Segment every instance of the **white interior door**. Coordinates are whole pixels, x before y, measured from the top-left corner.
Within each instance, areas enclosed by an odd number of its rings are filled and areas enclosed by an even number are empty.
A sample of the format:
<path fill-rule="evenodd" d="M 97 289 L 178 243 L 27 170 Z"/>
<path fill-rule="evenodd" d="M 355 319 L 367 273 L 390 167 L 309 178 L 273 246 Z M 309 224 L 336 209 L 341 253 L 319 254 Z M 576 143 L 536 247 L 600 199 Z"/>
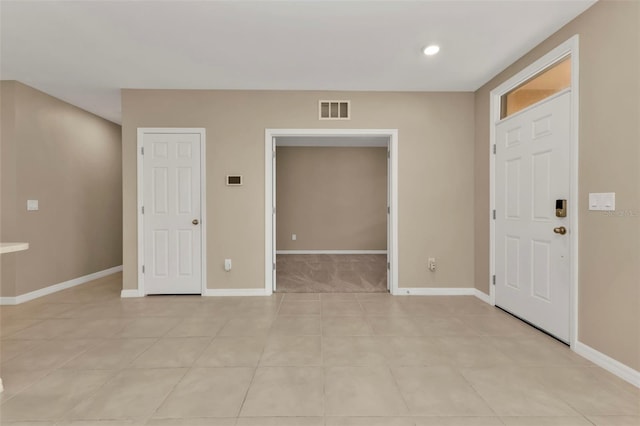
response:
<path fill-rule="evenodd" d="M 201 294 L 202 288 L 201 179 L 201 135 L 196 133 L 145 133 L 143 137 L 143 154 L 144 258 L 144 286 L 146 294 Z"/>
<path fill-rule="evenodd" d="M 570 192 L 570 136 L 571 93 L 567 91 L 502 121 L 496 125 L 496 193 L 495 254 L 496 275 L 495 304 L 568 343 L 570 330 L 570 217 L 577 212 L 567 211 L 567 217 L 556 217 L 556 200 L 568 200 Z M 564 227 L 567 233 L 562 235 L 560 227 Z"/>

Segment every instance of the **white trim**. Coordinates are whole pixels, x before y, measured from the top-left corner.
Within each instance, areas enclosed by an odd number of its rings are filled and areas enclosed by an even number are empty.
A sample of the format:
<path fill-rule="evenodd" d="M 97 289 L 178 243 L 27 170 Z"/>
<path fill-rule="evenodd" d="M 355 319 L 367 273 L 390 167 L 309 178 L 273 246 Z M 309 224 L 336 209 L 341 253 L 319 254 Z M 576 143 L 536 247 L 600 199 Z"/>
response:
<path fill-rule="evenodd" d="M 0 297 L 0 305 L 15 305 L 27 302 L 47 295 L 67 289 L 119 272 L 123 270 L 122 265 L 110 268 L 53 285 L 37 290 L 14 297 Z"/>
<path fill-rule="evenodd" d="M 144 293 L 142 293 L 137 289 L 123 289 L 121 292 L 121 298 L 131 298 L 144 297 Z"/>
<path fill-rule="evenodd" d="M 178 134 L 200 134 L 200 174 L 201 180 L 200 184 L 201 214 L 200 224 L 201 240 L 201 294 L 205 293 L 207 289 L 207 254 L 206 247 L 207 237 L 206 228 L 208 220 L 206 213 L 206 130 L 203 128 L 137 128 L 137 236 L 138 248 L 137 269 L 138 283 L 137 296 L 130 295 L 124 296 L 124 289 L 121 297 L 141 297 L 145 295 L 144 282 L 144 275 L 142 271 L 142 266 L 144 262 L 144 216 L 142 213 L 142 208 L 144 200 L 144 172 L 143 168 L 144 158 L 141 152 L 144 142 L 143 138 L 145 134 L 161 133 Z"/>
<path fill-rule="evenodd" d="M 402 287 L 397 289 L 397 295 L 408 296 L 475 296 L 477 290 L 474 288 L 467 288 L 469 287 L 461 288 L 457 287 L 447 288 L 406 288 Z"/>
<path fill-rule="evenodd" d="M 579 341 L 575 341 L 572 346 L 572 350 L 581 356 L 631 384 L 640 389 L 640 372 L 606 355 Z"/>
<path fill-rule="evenodd" d="M 282 255 L 297 254 L 303 255 L 310 254 L 329 254 L 342 255 L 375 254 L 387 254 L 387 250 L 276 250 L 276 254 L 284 254 Z"/>
<path fill-rule="evenodd" d="M 268 296 L 272 295 L 272 291 L 268 291 L 264 288 L 249 288 L 247 289 L 207 289 L 203 295 L 204 296 Z"/>
<path fill-rule="evenodd" d="M 0 254 L 4 254 L 21 251 L 27 250 L 29 247 L 29 243 L 23 242 L 9 242 L 7 243 L 0 243 Z"/>
<path fill-rule="evenodd" d="M 495 127 L 500 122 L 500 100 L 501 96 L 528 80 L 553 64 L 568 56 L 571 58 L 571 101 L 570 178 L 569 211 L 573 212 L 570 218 L 570 231 L 569 235 L 571 248 L 570 259 L 570 331 L 569 342 L 571 346 L 578 341 L 578 261 L 579 257 L 578 248 L 579 219 L 578 214 L 578 183 L 579 111 L 579 36 L 575 35 L 491 91 L 490 96 L 490 137 L 489 141 L 490 163 L 490 272 L 488 277 L 490 293 L 489 297 L 491 305 L 495 305 L 495 288 L 492 281 L 492 276 L 496 274 L 495 265 L 495 222 L 491 213 L 495 207 L 495 157 L 493 153 L 493 145 L 497 143 Z"/>
<path fill-rule="evenodd" d="M 474 294 L 477 298 L 486 303 L 492 305 L 491 300 L 490 295 L 487 294 L 477 289 L 473 289 L 475 290 Z"/>
<path fill-rule="evenodd" d="M 388 178 L 390 182 L 390 237 L 387 243 L 389 252 L 390 274 L 390 293 L 395 295 L 399 291 L 398 286 L 398 161 L 398 129 L 265 129 L 265 292 L 269 294 L 273 291 L 273 268 L 272 264 L 273 232 L 272 216 L 273 212 L 273 163 L 272 159 L 273 143 L 273 138 L 280 136 L 384 136 L 389 136 L 390 169 Z"/>

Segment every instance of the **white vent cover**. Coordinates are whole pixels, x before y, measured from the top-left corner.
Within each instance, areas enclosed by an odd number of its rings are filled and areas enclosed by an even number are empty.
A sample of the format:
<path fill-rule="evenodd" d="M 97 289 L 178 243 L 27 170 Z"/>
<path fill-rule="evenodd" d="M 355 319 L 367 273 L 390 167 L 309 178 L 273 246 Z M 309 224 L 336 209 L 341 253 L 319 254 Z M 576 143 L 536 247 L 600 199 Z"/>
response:
<path fill-rule="evenodd" d="M 346 120 L 350 119 L 350 101 L 346 100 L 319 100 L 319 119 L 324 120 Z"/>

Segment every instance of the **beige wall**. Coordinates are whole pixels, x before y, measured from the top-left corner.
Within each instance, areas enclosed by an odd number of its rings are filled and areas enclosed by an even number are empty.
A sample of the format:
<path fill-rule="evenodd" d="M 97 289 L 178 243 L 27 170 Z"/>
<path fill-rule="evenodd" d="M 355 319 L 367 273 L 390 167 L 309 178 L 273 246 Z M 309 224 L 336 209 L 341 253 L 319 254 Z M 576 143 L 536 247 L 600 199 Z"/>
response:
<path fill-rule="evenodd" d="M 387 250 L 387 147 L 278 147 L 276 172 L 277 220 L 277 250 Z M 292 242 L 291 236 L 294 232 L 298 238 Z"/>
<path fill-rule="evenodd" d="M 640 3 L 635 1 L 615 1 L 601 0 L 477 91 L 475 95 L 476 153 L 474 162 L 476 173 L 475 196 L 475 280 L 478 289 L 488 293 L 489 253 L 489 91 L 576 33 L 580 35 L 579 177 L 579 340 L 601 352 L 635 369 L 640 370 L 640 107 L 640 31 Z M 616 214 L 588 211 L 588 192 L 616 192 Z"/>
<path fill-rule="evenodd" d="M 12 81 L 2 81 L 0 87 L 2 98 L 2 139 L 1 143 L 2 163 L 2 195 L 0 240 L 5 241 L 26 241 L 31 245 L 28 251 L 2 255 L 2 297 L 12 297 L 119 265 L 122 258 L 122 226 L 120 213 L 122 208 L 121 151 L 121 130 L 119 126 L 20 83 Z M 39 211 L 26 212 L 26 199 L 39 199 Z"/>
<path fill-rule="evenodd" d="M 136 157 L 136 128 L 141 127 L 205 127 L 207 134 L 207 260 L 209 288 L 264 288 L 265 229 L 264 204 L 265 128 L 399 128 L 399 232 L 399 283 L 401 287 L 473 287 L 473 93 L 306 92 L 175 90 L 122 90 L 123 131 L 124 227 L 124 289 L 137 288 Z M 318 121 L 318 99 L 351 99 L 352 116 L 350 121 Z M 225 187 L 224 176 L 230 173 L 244 174 L 244 185 L 239 188 Z M 428 272 L 427 259 L 430 255 L 439 259 L 438 272 Z M 234 267 L 231 273 L 223 272 L 223 258 L 232 258 Z"/>

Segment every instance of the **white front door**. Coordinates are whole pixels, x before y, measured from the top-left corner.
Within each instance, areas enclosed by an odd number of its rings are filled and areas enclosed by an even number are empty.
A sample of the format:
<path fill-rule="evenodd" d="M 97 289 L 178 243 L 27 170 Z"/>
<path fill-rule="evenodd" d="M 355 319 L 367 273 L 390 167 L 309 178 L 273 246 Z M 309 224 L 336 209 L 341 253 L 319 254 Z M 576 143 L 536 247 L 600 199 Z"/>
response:
<path fill-rule="evenodd" d="M 556 200 L 568 200 L 570 192 L 570 132 L 571 94 L 567 91 L 501 121 L 496 125 L 496 221 L 495 225 L 496 305 L 546 331 L 561 340 L 568 342 L 570 330 L 570 217 L 577 212 L 567 211 L 567 217 L 556 217 Z M 566 234 L 561 234 L 562 227 L 566 228 Z"/>
<path fill-rule="evenodd" d="M 144 286 L 146 294 L 202 294 L 202 284 L 201 185 L 201 153 L 202 135 L 197 133 L 144 133 L 143 138 L 143 178 L 144 234 L 143 238 L 144 250 Z"/>

